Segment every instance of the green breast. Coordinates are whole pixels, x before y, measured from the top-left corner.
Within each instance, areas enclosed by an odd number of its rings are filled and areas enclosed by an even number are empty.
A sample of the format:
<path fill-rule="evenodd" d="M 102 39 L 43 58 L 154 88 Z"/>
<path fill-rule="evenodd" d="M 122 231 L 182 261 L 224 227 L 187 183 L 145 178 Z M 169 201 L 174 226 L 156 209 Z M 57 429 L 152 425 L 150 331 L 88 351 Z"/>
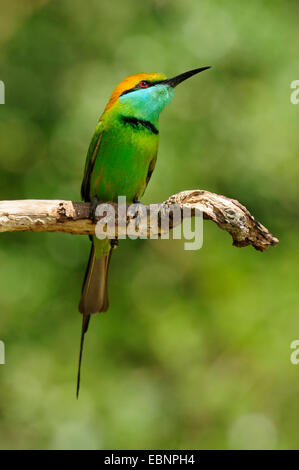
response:
<path fill-rule="evenodd" d="M 134 198 L 140 198 L 145 190 L 148 172 L 151 161 L 156 158 L 159 138 L 157 130 L 145 121 L 140 123 L 135 121 L 133 117 L 133 121 L 126 122 L 120 119 L 104 129 L 96 158 L 93 167 L 90 180 L 90 198 L 96 196 L 99 200 L 108 201 L 117 201 L 118 196 L 126 196 L 128 202 L 132 202 Z"/>

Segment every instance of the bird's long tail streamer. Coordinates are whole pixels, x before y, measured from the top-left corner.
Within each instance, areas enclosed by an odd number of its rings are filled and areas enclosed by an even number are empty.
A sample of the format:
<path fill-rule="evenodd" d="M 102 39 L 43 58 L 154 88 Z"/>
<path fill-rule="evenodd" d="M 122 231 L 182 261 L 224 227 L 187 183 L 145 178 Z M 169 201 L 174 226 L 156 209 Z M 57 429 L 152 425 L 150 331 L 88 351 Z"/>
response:
<path fill-rule="evenodd" d="M 79 361 L 78 365 L 77 382 L 76 396 L 78 400 L 79 395 L 80 383 L 80 379 L 81 367 L 82 357 L 84 342 L 84 337 L 89 325 L 90 315 L 83 315 L 82 322 L 81 338 L 80 343 Z"/>

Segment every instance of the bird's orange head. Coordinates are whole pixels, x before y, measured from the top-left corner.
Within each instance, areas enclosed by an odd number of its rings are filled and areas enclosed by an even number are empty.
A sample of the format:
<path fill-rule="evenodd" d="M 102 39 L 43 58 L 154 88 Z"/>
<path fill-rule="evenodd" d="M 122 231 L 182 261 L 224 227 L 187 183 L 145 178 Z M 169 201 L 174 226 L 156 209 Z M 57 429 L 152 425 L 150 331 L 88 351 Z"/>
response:
<path fill-rule="evenodd" d="M 106 111 L 113 107 L 120 97 L 121 96 L 135 90 L 148 88 L 148 87 L 163 81 L 166 79 L 166 75 L 159 73 L 136 73 L 138 74 L 131 75 L 122 80 L 115 88 L 110 98 L 105 110 Z"/>
<path fill-rule="evenodd" d="M 165 105 L 169 103 L 173 96 L 175 87 L 180 83 L 190 77 L 210 67 L 204 67 L 192 70 L 168 79 L 162 73 L 140 73 L 127 77 L 115 88 L 105 109 L 104 113 L 114 110 L 126 116 L 134 116 L 140 119 L 144 119 L 153 122 L 157 122 L 160 114 Z"/>

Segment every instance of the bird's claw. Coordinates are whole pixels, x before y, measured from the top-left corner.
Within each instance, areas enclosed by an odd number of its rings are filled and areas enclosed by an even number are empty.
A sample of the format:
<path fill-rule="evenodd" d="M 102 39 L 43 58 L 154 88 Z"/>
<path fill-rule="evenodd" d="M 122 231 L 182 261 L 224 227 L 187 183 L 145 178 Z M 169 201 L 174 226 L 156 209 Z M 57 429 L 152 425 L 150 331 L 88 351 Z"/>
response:
<path fill-rule="evenodd" d="M 99 201 L 97 197 L 93 197 L 91 201 L 90 208 L 89 216 L 94 224 L 96 224 L 97 220 L 96 219 L 96 209 L 99 203 Z"/>
<path fill-rule="evenodd" d="M 114 239 L 110 239 L 110 244 L 112 249 L 116 249 L 118 246 L 118 239 L 116 238 Z"/>

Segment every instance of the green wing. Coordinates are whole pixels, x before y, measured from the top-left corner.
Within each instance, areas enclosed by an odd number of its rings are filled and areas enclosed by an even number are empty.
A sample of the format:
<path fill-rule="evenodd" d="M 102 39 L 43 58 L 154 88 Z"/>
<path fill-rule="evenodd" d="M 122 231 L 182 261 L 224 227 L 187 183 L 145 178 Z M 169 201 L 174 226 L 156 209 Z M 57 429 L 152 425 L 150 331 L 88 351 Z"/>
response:
<path fill-rule="evenodd" d="M 143 196 L 146 189 L 150 180 L 156 164 L 157 158 L 157 152 L 155 156 L 150 162 L 147 174 L 144 187 L 140 194 L 138 194 L 138 198 L 140 198 Z"/>
<path fill-rule="evenodd" d="M 97 125 L 94 134 L 90 143 L 87 155 L 85 164 L 84 175 L 81 187 L 81 196 L 84 201 L 90 201 L 90 181 L 91 175 L 95 161 L 97 155 L 100 147 L 101 139 L 103 134 L 103 130 L 102 121 L 100 120 Z"/>

